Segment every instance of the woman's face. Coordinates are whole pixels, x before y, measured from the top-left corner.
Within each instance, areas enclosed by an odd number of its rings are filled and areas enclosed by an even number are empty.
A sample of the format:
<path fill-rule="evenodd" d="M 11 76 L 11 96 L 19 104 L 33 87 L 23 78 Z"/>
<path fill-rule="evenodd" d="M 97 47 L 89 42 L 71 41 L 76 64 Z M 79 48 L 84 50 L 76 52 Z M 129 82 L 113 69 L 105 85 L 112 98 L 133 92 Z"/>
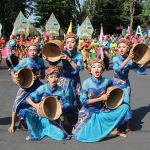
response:
<path fill-rule="evenodd" d="M 123 57 L 127 56 L 129 49 L 128 45 L 124 43 L 120 43 L 118 46 L 118 50 L 119 54 Z"/>
<path fill-rule="evenodd" d="M 37 46 L 30 46 L 28 49 L 28 53 L 29 57 L 33 58 L 33 59 L 37 57 L 38 51 L 36 47 Z"/>
<path fill-rule="evenodd" d="M 73 38 L 69 38 L 66 40 L 66 44 L 67 50 L 69 50 L 71 52 L 75 50 L 76 46 L 76 40 Z"/>
<path fill-rule="evenodd" d="M 49 83 L 52 89 L 53 88 L 57 85 L 58 80 L 58 76 L 55 74 L 50 74 L 49 76 L 48 74 L 47 80 Z"/>
<path fill-rule="evenodd" d="M 101 75 L 103 71 L 102 69 L 102 65 L 99 63 L 94 63 L 91 68 L 91 73 L 95 78 L 100 79 Z"/>

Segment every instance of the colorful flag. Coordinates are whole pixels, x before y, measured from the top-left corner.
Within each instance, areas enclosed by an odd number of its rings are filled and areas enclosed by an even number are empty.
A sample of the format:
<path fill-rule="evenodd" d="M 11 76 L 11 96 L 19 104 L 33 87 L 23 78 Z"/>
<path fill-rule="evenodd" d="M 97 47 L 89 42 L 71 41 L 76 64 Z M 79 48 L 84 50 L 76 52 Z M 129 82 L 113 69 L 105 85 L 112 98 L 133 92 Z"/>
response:
<path fill-rule="evenodd" d="M 11 35 L 14 35 L 15 37 L 16 33 L 16 27 L 14 26 L 13 30 Z"/>
<path fill-rule="evenodd" d="M 128 35 L 131 36 L 131 33 L 130 26 L 128 26 Z"/>
<path fill-rule="evenodd" d="M 80 27 L 78 23 L 77 29 L 77 33 L 76 33 L 78 36 L 79 38 L 80 34 Z"/>
<path fill-rule="evenodd" d="M 104 34 L 103 29 L 102 23 L 101 25 L 101 29 L 100 33 L 99 42 L 102 42 Z"/>
<path fill-rule="evenodd" d="M 1 34 L 2 26 L 0 22 L 0 24 L 0 36 L 1 38 Z"/>
<path fill-rule="evenodd" d="M 72 21 L 71 19 L 70 23 L 67 33 L 68 35 L 68 33 L 72 33 Z"/>

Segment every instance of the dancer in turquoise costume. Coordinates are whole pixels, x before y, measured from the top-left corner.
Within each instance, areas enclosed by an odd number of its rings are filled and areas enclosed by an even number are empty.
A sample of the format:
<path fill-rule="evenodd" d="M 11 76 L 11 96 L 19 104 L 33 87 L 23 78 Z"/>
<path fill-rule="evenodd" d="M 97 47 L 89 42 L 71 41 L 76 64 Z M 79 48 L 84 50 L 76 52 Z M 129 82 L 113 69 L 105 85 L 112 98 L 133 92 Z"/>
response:
<path fill-rule="evenodd" d="M 132 59 L 134 56 L 134 54 L 130 52 L 130 54 L 128 54 L 128 53 L 132 46 L 132 43 L 127 39 L 123 38 L 119 40 L 118 45 L 119 56 L 113 58 L 113 64 L 114 74 L 113 81 L 113 85 L 125 90 L 125 94 L 126 94 L 130 97 L 131 93 L 131 87 L 128 76 L 130 68 L 131 69 L 133 69 L 137 74 L 141 74 L 145 75 L 146 73 L 146 69 L 143 67 L 138 66 L 137 64 L 132 61 Z M 132 117 L 132 112 L 130 109 L 126 115 L 126 120 L 128 120 L 127 122 L 126 129 L 126 133 L 130 133 L 132 132 L 130 128 L 130 120 Z M 129 101 L 125 101 L 130 105 L 130 99 L 129 100 Z M 143 66 L 145 65 L 144 63 Z"/>
<path fill-rule="evenodd" d="M 20 110 L 26 108 L 28 108 L 30 106 L 25 100 L 28 95 L 39 87 L 43 83 L 38 79 L 44 79 L 45 77 L 45 67 L 43 59 L 42 59 L 37 56 L 39 48 L 39 47 L 38 43 L 30 43 L 30 46 L 28 48 L 29 57 L 27 58 L 25 58 L 19 62 L 19 64 L 11 70 L 11 74 L 12 78 L 14 78 L 17 82 L 19 79 L 19 78 L 17 74 L 17 70 L 18 71 L 23 68 L 29 68 L 33 71 L 34 75 L 34 81 L 33 85 L 29 88 L 28 89 L 24 89 L 20 88 L 18 92 L 13 106 L 12 113 L 12 121 L 10 126 L 8 130 L 10 132 L 14 132 L 15 124 L 15 122 L 17 114 L 18 114 L 19 117 L 21 117 Z M 19 128 L 24 128 L 22 123 L 20 122 Z"/>
<path fill-rule="evenodd" d="M 68 114 L 70 113 L 74 113 L 81 108 L 79 97 L 80 94 L 81 84 L 79 73 L 82 68 L 82 64 L 83 58 L 81 54 L 77 50 L 78 37 L 76 34 L 70 33 L 69 33 L 64 38 L 67 49 L 66 51 L 65 49 L 61 55 L 62 65 L 61 74 L 58 83 L 58 85 L 62 86 L 69 98 L 70 108 L 69 106 Z M 69 125 L 69 123 L 66 116 L 65 117 L 64 124 Z M 51 65 L 57 65 L 58 61 L 57 63 L 52 63 L 50 62 Z M 74 104 L 75 101 L 77 104 L 77 110 Z M 46 59 L 47 59 L 45 56 L 43 57 Z"/>
<path fill-rule="evenodd" d="M 69 105 L 68 99 L 65 95 L 65 92 L 62 87 L 58 86 L 57 83 L 60 73 L 60 71 L 58 67 L 54 66 L 51 65 L 45 72 L 45 73 L 48 83 L 40 86 L 37 90 L 30 94 L 28 98 L 27 97 L 27 102 L 34 108 L 30 108 L 25 111 L 25 118 L 28 128 L 28 138 L 27 136 L 26 140 L 40 140 L 44 137 L 47 136 L 53 139 L 58 140 L 62 140 L 67 137 L 67 133 L 64 130 L 61 122 L 60 119 L 54 120 L 48 120 L 47 118 L 43 118 L 39 116 L 38 116 L 37 112 L 39 111 L 39 104 L 43 98 L 50 96 L 52 96 L 58 99 L 62 105 L 63 113 L 64 114 L 66 113 Z"/>
<path fill-rule="evenodd" d="M 111 79 L 103 77 L 101 75 L 105 68 L 103 61 L 98 58 L 95 58 L 88 63 L 88 69 L 92 77 L 87 79 L 83 82 L 82 89 L 80 95 L 80 100 L 83 106 L 79 112 L 78 120 L 76 125 L 74 126 L 73 135 L 73 139 L 83 142 L 94 142 L 99 141 L 111 134 L 111 135 L 116 136 L 116 135 L 125 136 L 116 130 L 117 126 L 124 122 L 124 117 L 126 114 L 129 108 L 128 104 L 123 104 L 114 110 L 111 110 L 105 107 L 104 106 L 103 101 L 107 101 L 109 95 L 106 91 L 107 87 L 111 86 L 113 84 L 112 83 Z M 128 96 L 123 98 L 128 99 Z"/>

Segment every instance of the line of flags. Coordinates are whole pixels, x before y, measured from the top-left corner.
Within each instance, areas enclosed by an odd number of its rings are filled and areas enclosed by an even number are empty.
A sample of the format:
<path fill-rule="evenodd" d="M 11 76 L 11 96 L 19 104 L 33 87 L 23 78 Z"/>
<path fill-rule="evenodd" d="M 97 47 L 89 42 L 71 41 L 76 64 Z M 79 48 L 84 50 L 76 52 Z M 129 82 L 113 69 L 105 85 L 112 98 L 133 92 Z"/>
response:
<path fill-rule="evenodd" d="M 126 30 L 126 28 L 123 28 L 122 31 L 122 35 L 125 35 L 123 36 L 128 35 L 130 38 L 132 35 L 131 30 L 129 25 Z M 100 42 L 102 41 L 104 36 L 103 26 L 101 23 L 100 31 L 100 35 L 98 37 L 99 42 Z M 27 21 L 26 25 L 27 23 L 25 34 L 27 37 L 30 33 L 30 23 Z M 137 27 L 136 34 L 136 35 L 140 35 L 141 37 L 143 36 L 142 31 L 140 25 Z M 72 21 L 71 19 L 67 32 L 67 34 L 70 33 L 72 33 Z M 12 35 L 16 35 L 17 31 L 16 27 L 15 26 L 13 22 L 13 26 L 14 26 L 13 28 Z M 80 37 L 80 27 L 78 23 L 76 34 Z M 44 37 L 47 38 L 47 33 L 46 28 L 44 32 Z M 147 30 L 147 33 L 150 37 L 150 30 Z M 19 12 L 19 14 L 18 17 L 20 14 Z M 1 30 L 0 33 L 1 35 Z"/>

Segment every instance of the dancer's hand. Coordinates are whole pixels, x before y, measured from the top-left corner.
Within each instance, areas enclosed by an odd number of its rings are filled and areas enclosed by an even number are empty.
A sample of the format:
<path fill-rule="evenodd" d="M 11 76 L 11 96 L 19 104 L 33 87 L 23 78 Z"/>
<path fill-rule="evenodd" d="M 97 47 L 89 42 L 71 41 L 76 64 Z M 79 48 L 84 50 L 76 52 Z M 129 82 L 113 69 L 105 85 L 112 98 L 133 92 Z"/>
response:
<path fill-rule="evenodd" d="M 17 83 L 18 81 L 19 83 L 20 79 L 18 75 L 18 73 L 14 73 L 13 76 L 13 77 Z"/>
<path fill-rule="evenodd" d="M 38 79 L 38 75 L 34 75 L 33 78 L 34 81 Z"/>
<path fill-rule="evenodd" d="M 8 129 L 8 132 L 13 133 L 14 133 L 14 125 L 13 127 L 12 123 Z"/>
<path fill-rule="evenodd" d="M 133 52 L 130 52 L 127 58 L 129 60 L 133 59 L 134 57 L 134 56 Z"/>
<path fill-rule="evenodd" d="M 109 93 L 105 93 L 99 98 L 103 99 L 100 101 L 107 101 L 110 95 Z"/>
<path fill-rule="evenodd" d="M 47 57 L 43 54 L 42 53 L 42 57 L 44 60 L 48 60 L 48 57 Z"/>
<path fill-rule="evenodd" d="M 33 107 L 37 110 L 38 113 L 39 109 L 40 103 L 36 103 L 36 105 L 35 103 Z"/>
<path fill-rule="evenodd" d="M 65 54 L 65 53 L 61 53 L 61 59 L 64 59 L 69 61 L 70 63 L 71 59 L 68 55 Z"/>

